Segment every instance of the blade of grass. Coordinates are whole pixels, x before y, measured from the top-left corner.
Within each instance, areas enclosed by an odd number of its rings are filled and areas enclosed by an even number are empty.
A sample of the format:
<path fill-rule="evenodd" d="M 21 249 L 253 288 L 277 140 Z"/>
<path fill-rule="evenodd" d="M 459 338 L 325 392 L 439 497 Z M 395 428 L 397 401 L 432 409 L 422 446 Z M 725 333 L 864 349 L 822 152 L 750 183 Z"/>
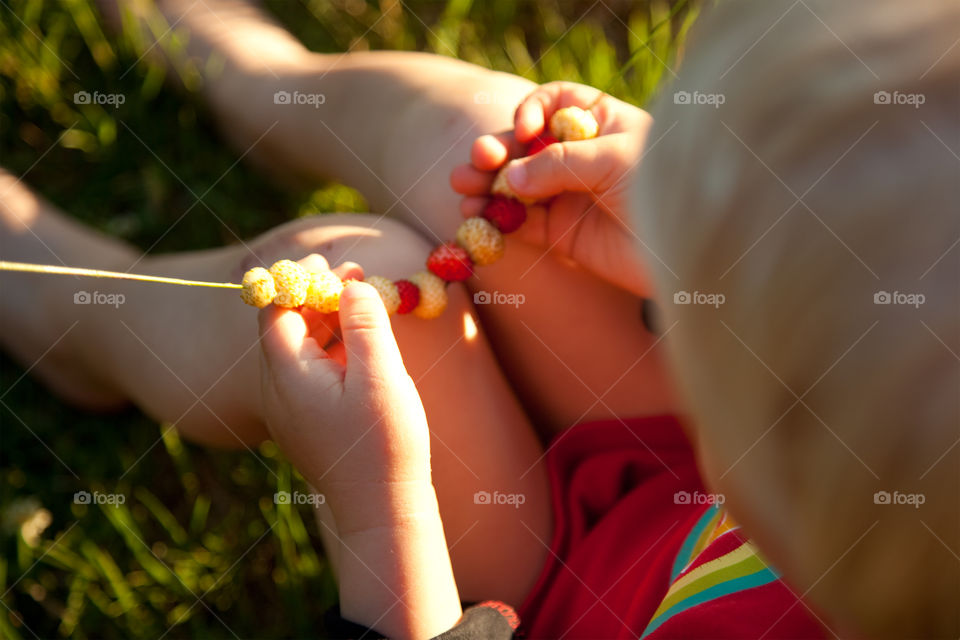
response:
<path fill-rule="evenodd" d="M 136 488 L 134 492 L 135 496 L 150 512 L 167 532 L 170 536 L 175 545 L 185 545 L 190 537 L 166 506 L 146 488 L 141 486 Z"/>

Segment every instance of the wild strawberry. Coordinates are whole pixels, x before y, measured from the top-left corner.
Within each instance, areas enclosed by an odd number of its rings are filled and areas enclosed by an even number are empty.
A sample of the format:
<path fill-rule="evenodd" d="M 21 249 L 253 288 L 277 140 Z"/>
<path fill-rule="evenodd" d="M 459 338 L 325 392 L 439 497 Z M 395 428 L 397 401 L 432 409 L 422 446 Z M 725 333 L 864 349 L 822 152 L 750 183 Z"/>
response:
<path fill-rule="evenodd" d="M 403 279 L 394 282 L 399 295 L 399 305 L 396 311 L 399 314 L 407 314 L 414 310 L 418 305 L 420 301 L 420 291 L 417 285 L 409 280 Z"/>
<path fill-rule="evenodd" d="M 449 281 L 464 281 L 472 275 L 472 262 L 465 249 L 452 243 L 447 243 L 439 246 L 429 255 L 426 265 L 430 271 L 444 280 Z"/>
<path fill-rule="evenodd" d="M 330 271 L 322 271 L 310 274 L 311 278 L 304 304 L 309 308 L 324 313 L 333 313 L 339 311 L 339 299 L 345 285 L 337 275 Z"/>
<path fill-rule="evenodd" d="M 541 151 L 548 146 L 559 142 L 558 139 L 548 133 L 543 133 L 536 137 L 527 145 L 526 156 L 531 156 Z"/>
<path fill-rule="evenodd" d="M 599 127 L 595 118 L 591 112 L 575 106 L 560 109 L 554 113 L 550 120 L 549 126 L 551 134 L 560 141 L 573 141 L 593 138 L 597 136 Z"/>
<path fill-rule="evenodd" d="M 260 267 L 256 267 L 247 271 L 244 275 L 242 281 L 241 299 L 247 304 L 259 308 L 263 308 L 271 303 L 276 294 L 276 289 L 273 277 L 267 269 Z"/>
<path fill-rule="evenodd" d="M 525 206 L 517 200 L 500 195 L 494 195 L 487 204 L 482 213 L 483 217 L 489 221 L 502 233 L 511 233 L 520 227 L 526 219 L 527 214 Z"/>
<path fill-rule="evenodd" d="M 470 217 L 460 225 L 456 234 L 456 242 L 466 250 L 474 264 L 484 266 L 491 264 L 502 258 L 505 249 L 503 235 L 486 219 L 479 217 Z"/>
<path fill-rule="evenodd" d="M 389 315 L 396 313 L 401 303 L 401 296 L 396 285 L 390 280 L 384 277 L 374 275 L 368 277 L 363 281 L 374 287 L 378 292 Z"/>
<path fill-rule="evenodd" d="M 309 273 L 299 264 L 290 260 L 280 260 L 271 266 L 269 272 L 273 277 L 276 289 L 276 294 L 272 301 L 276 306 L 288 308 L 295 308 L 304 304 L 311 279 Z"/>
<path fill-rule="evenodd" d="M 502 195 L 516 200 L 525 204 L 532 204 L 536 202 L 536 199 L 521 196 L 516 193 L 510 185 L 507 179 L 506 174 L 508 165 L 504 165 L 498 172 L 491 187 L 491 193 L 495 195 Z"/>
<path fill-rule="evenodd" d="M 442 279 L 427 271 L 421 271 L 408 278 L 419 290 L 419 303 L 413 311 L 414 315 L 423 319 L 431 319 L 440 316 L 447 305 L 446 283 Z"/>

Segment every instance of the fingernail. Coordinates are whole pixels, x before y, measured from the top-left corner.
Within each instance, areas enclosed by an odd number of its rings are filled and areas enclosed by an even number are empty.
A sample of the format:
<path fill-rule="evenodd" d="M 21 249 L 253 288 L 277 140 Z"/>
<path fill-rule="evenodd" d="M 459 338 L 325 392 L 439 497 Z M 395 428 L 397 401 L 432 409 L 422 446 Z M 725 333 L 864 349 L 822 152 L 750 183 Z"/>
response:
<path fill-rule="evenodd" d="M 507 180 L 512 187 L 516 189 L 522 189 L 526 186 L 527 178 L 527 171 L 525 165 L 518 162 L 513 162 L 507 169 L 506 176 Z"/>

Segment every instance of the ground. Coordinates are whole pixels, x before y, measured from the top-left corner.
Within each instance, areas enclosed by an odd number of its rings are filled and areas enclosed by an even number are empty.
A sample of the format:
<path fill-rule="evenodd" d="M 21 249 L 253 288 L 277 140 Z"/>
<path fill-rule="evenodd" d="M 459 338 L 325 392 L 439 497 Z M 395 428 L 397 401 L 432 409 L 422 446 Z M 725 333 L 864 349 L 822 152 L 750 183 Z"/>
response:
<path fill-rule="evenodd" d="M 270 442 L 256 454 L 212 451 L 184 443 L 168 425 L 158 425 L 134 410 L 112 415 L 90 415 L 61 404 L 6 357 L 0 360 L 0 638 L 315 637 L 323 634 L 322 615 L 337 597 L 308 506 L 275 505 L 274 493 L 302 488 L 302 482 Z M 81 0 L 1 0 L 0 5 L 0 164 L 78 219 L 153 253 L 217 246 L 250 237 L 292 217 L 336 211 L 365 211 L 364 199 L 352 189 L 333 184 L 302 192 L 285 191 L 254 172 L 223 144 L 197 96 L 166 83 L 163 71 L 140 57 L 138 44 L 105 33 L 92 7 Z M 693 12 L 686 2 L 554 1 L 386 0 L 272 0 L 267 7 L 313 50 L 327 52 L 370 49 L 422 50 L 453 56 L 542 82 L 561 79 L 588 83 L 641 106 L 669 79 Z M 127 97 L 122 106 L 77 104 L 74 94 L 92 87 Z M 192 216 L 188 225 L 176 222 L 190 206 L 218 214 Z M 95 504 L 98 493 L 124 496 L 122 504 Z M 89 505 L 74 498 L 82 490 L 93 496 Z"/>

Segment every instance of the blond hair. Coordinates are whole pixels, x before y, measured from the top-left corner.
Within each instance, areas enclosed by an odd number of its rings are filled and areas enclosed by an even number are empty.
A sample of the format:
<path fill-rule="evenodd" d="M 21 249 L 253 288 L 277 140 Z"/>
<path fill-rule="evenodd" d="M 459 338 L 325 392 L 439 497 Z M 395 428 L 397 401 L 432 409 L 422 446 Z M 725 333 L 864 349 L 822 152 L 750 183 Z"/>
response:
<path fill-rule="evenodd" d="M 727 506 L 796 590 L 830 623 L 858 634 L 925 637 L 960 634 L 960 247 L 954 246 L 960 234 L 960 4 L 941 0 L 848 2 L 767 0 L 763 3 L 727 2 L 700 18 L 677 84 L 665 92 L 654 111 L 655 125 L 637 184 L 637 229 L 657 258 L 650 260 L 661 298 L 671 362 L 689 406 L 706 479 L 727 496 Z"/>

